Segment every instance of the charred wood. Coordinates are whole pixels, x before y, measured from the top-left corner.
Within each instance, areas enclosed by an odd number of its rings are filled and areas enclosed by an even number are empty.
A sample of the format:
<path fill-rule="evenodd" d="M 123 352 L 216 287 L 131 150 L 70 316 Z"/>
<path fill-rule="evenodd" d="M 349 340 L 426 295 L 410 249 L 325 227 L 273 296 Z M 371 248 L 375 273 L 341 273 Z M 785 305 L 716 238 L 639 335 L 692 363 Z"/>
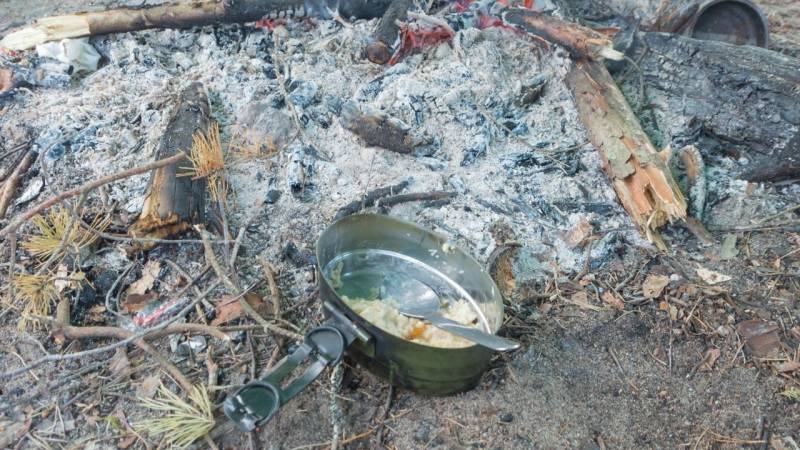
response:
<path fill-rule="evenodd" d="M 187 28 L 218 23 L 231 23 L 252 22 L 264 18 L 279 18 L 306 17 L 329 18 L 333 13 L 348 18 L 379 18 L 388 8 L 390 0 L 343 0 L 337 3 L 333 12 L 327 0 L 203 0 L 142 7 L 122 8 L 97 12 L 86 12 L 42 18 L 29 27 L 12 32 L 0 42 L 0 46 L 12 50 L 22 50 L 49 41 L 121 32 L 127 32 L 155 28 Z"/>
<path fill-rule="evenodd" d="M 637 99 L 651 112 L 654 129 L 651 133 L 656 141 L 677 148 L 693 143 L 705 155 L 729 156 L 741 162 L 736 172 L 742 178 L 754 181 L 777 181 L 800 177 L 800 60 L 758 47 L 733 45 L 661 33 L 639 33 L 632 48 L 631 58 L 639 61 L 646 99 Z M 634 77 L 625 84 L 633 91 L 638 89 L 639 80 Z"/>
<path fill-rule="evenodd" d="M 180 161 L 152 171 L 142 211 L 138 219 L 130 228 L 130 234 L 135 237 L 162 238 L 179 234 L 187 230 L 194 224 L 203 222 L 205 218 L 205 199 L 206 179 L 188 176 L 177 176 L 182 172 L 180 164 L 186 165 L 187 161 Z M 177 96 L 173 114 L 160 141 L 155 159 L 160 160 L 174 155 L 181 151 L 186 151 L 192 147 L 194 134 L 207 132 L 210 122 L 210 107 L 202 83 L 193 83 Z"/>

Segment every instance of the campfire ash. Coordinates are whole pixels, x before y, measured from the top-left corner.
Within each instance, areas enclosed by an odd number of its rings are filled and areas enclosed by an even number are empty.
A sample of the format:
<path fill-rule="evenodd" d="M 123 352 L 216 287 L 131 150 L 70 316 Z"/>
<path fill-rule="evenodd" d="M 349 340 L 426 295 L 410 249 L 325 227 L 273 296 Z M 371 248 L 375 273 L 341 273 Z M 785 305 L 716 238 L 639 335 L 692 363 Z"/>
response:
<path fill-rule="evenodd" d="M 505 222 L 516 231 L 515 240 L 538 258 L 536 276 L 547 277 L 551 263 L 568 272 L 579 270 L 584 263 L 585 249 L 567 242 L 567 232 L 584 221 L 605 234 L 592 250 L 593 264 L 600 264 L 618 242 L 626 239 L 641 244 L 605 179 L 597 156 L 577 121 L 572 99 L 562 80 L 570 62 L 559 50 L 543 59 L 532 43 L 503 28 L 461 29 L 448 42 L 407 58 L 386 70 L 358 60 L 373 23 L 360 21 L 347 28 L 333 22 L 292 22 L 271 31 L 234 26 L 204 29 L 199 32 L 166 30 L 104 37 L 93 42 L 108 62 L 93 74 L 74 79 L 72 88 L 36 89 L 22 96 L 15 114 L 4 116 L 0 125 L 5 136 L 34 138 L 34 147 L 45 152 L 52 191 L 151 160 L 170 114 L 170 99 L 191 80 L 204 84 L 233 162 L 228 170 L 232 226 L 249 218 L 256 235 L 251 254 L 278 254 L 289 239 L 310 246 L 314 237 L 344 205 L 372 190 L 410 179 L 405 192 L 454 191 L 458 194 L 445 204 L 411 203 L 394 207 L 392 213 L 435 228 L 485 260 L 498 244 L 490 231 L 494 222 Z M 348 110 L 385 118 L 406 132 L 425 138 L 410 143 L 409 155 L 371 146 L 346 128 Z M 147 179 L 139 176 L 113 185 L 104 199 L 118 207 L 118 222 L 135 217 L 142 205 Z M 243 155 L 234 145 L 244 137 L 250 142 L 272 143 L 273 155 Z"/>

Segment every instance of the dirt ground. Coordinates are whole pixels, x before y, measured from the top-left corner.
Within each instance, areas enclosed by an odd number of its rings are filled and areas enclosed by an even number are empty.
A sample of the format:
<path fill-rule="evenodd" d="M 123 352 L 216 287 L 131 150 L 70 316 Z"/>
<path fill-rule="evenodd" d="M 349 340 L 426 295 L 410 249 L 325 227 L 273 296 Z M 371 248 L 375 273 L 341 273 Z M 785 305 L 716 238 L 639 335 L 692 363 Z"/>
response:
<path fill-rule="evenodd" d="M 344 383 L 337 396 L 346 448 L 435 449 L 528 449 L 749 448 L 800 449 L 800 398 L 792 400 L 785 393 L 800 386 L 799 371 L 782 371 L 780 364 L 800 358 L 800 314 L 798 278 L 800 238 L 797 227 L 775 229 L 755 225 L 740 231 L 712 230 L 716 244 L 705 245 L 686 229 L 675 225 L 665 233 L 669 254 L 625 245 L 599 267 L 589 264 L 585 274 L 556 274 L 549 282 L 527 281 L 524 274 L 494 274 L 506 297 L 506 324 L 502 333 L 523 343 L 521 350 L 496 358 L 476 389 L 445 398 L 427 398 L 398 388 L 387 403 L 389 384 L 348 361 Z M 49 365 L 0 384 L 0 435 L 22 416 L 35 418 L 23 440 L 9 442 L 9 448 L 128 448 L 146 448 L 109 417 L 144 417 L 135 401 L 143 380 L 157 368 L 143 353 L 131 349 L 132 383 L 120 383 L 107 369 L 109 355 Z M 254 436 L 256 448 L 283 449 L 326 448 L 331 438 L 331 383 L 325 374 L 315 384 L 282 408 L 280 414 Z M 800 4 L 792 0 L 765 0 L 760 2 L 772 24 L 774 50 L 800 56 Z M 0 32 L 45 14 L 114 5 L 115 1 L 24 2 L 17 0 L 0 0 Z M 321 318 L 313 292 L 294 292 L 293 279 L 307 277 L 308 269 L 281 262 L 279 285 L 297 305 L 293 319 L 305 326 Z M 12 314 L 0 315 L 0 352 L 31 356 L 40 350 L 34 340 L 51 344 L 45 331 L 19 334 Z M 735 325 L 756 319 L 775 323 L 781 344 L 773 357 L 757 358 Z M 621 311 L 593 297 L 589 306 L 574 295 L 589 285 L 614 287 L 625 303 Z M 769 188 L 787 204 L 771 222 L 797 222 L 795 185 Z M 248 436 L 222 427 L 214 436 L 222 448 L 248 448 Z M 260 366 L 270 359 L 275 340 L 258 332 L 255 353 Z M 303 226 L 304 213 L 296 213 L 298 243 L 312 248 L 318 230 Z M 223 353 L 217 363 L 230 365 L 231 383 L 245 376 L 246 363 Z M 481 263 L 517 267 L 523 257 L 511 247 L 496 260 Z M 670 277 L 662 294 L 653 297 L 645 294 L 649 276 Z M 697 273 L 698 266 L 729 275 L 732 279 L 713 285 Z M 180 369 L 199 380 L 206 376 L 203 364 L 181 359 Z M 723 259 L 721 243 L 727 235 L 736 236 L 737 257 Z M 754 209 L 742 227 L 771 218 Z M 70 345 L 67 352 L 90 348 L 92 341 Z M 158 346 L 167 354 L 170 347 L 166 338 Z M 18 357 L 7 356 L 8 365 L 16 367 Z M 405 209 L 404 214 L 414 220 L 416 212 Z"/>

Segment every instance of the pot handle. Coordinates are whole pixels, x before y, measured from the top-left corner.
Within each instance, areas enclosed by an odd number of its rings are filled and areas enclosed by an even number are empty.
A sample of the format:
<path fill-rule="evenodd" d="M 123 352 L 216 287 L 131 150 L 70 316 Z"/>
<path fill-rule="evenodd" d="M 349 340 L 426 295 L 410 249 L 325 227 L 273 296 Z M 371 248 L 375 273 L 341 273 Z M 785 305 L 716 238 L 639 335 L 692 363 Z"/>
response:
<path fill-rule="evenodd" d="M 252 381 L 228 396 L 223 403 L 224 412 L 240 430 L 248 432 L 263 424 L 275 415 L 278 409 L 315 380 L 326 367 L 338 364 L 341 360 L 345 349 L 357 338 L 361 340 L 365 338 L 369 339 L 369 335 L 334 307 L 326 302 L 325 306 L 328 311 L 334 311 L 324 325 L 311 330 L 300 344 L 288 355 L 278 362 L 274 368 L 261 379 Z M 309 364 L 305 371 L 286 385 L 289 377 L 296 368 L 307 361 Z"/>

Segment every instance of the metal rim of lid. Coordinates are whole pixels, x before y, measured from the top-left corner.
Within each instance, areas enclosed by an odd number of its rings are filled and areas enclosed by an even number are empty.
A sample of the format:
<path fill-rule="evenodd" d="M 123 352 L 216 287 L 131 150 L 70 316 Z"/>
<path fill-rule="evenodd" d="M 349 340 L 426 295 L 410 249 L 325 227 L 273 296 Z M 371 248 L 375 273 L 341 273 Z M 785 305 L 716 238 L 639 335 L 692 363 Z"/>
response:
<path fill-rule="evenodd" d="M 755 42 L 750 41 L 748 44 L 766 48 L 770 45 L 770 34 L 769 23 L 761 8 L 750 0 L 710 0 L 701 4 L 697 11 L 685 28 L 685 34 L 695 37 L 696 26 L 701 20 L 706 13 L 721 5 L 730 4 L 743 8 L 748 16 L 751 27 L 754 33 Z"/>

